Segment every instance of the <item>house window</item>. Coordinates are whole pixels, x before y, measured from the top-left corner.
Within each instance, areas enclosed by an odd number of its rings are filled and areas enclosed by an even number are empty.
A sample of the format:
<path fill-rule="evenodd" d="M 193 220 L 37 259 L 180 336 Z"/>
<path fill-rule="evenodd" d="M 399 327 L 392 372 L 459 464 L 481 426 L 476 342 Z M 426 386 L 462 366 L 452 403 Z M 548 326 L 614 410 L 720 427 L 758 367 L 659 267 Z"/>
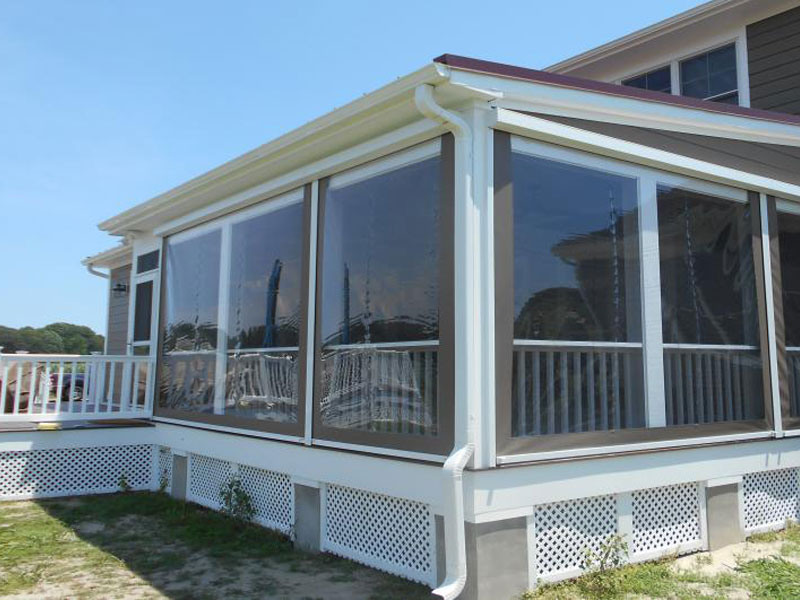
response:
<path fill-rule="evenodd" d="M 681 61 L 680 66 L 681 95 L 730 104 L 739 104 L 737 76 L 736 48 L 734 43 Z"/>
<path fill-rule="evenodd" d="M 513 194 L 513 291 L 514 313 L 511 430 L 512 437 L 626 429 L 645 425 L 642 347 L 637 180 L 619 175 L 515 152 L 511 159 Z"/>
<path fill-rule="evenodd" d="M 334 439 L 391 445 L 400 437 L 443 441 L 450 426 L 443 385 L 452 375 L 449 359 L 443 358 L 440 340 L 452 317 L 450 282 L 443 283 L 443 266 L 451 261 L 452 217 L 451 168 L 450 161 L 443 158 L 438 141 L 363 168 L 339 175 L 322 184 L 320 261 L 318 267 L 318 354 L 315 434 Z"/>
<path fill-rule="evenodd" d="M 231 234 L 226 380 L 226 390 L 224 414 L 244 418 L 290 423 L 297 423 L 298 389 L 298 361 L 300 345 L 303 236 L 303 203 L 298 203 L 233 224 Z"/>
<path fill-rule="evenodd" d="M 658 186 L 659 247 L 660 251 L 666 407 L 666 425 L 679 425 L 764 419 L 763 379 L 752 236 L 753 225 L 750 205 L 670 187 Z"/>
<path fill-rule="evenodd" d="M 193 412 L 213 412 L 218 322 L 221 231 L 217 230 L 188 238 L 167 240 L 164 283 L 162 340 L 159 379 L 160 385 L 159 406 L 166 409 Z"/>
<path fill-rule="evenodd" d="M 781 212 L 778 216 L 778 221 L 783 310 L 790 409 L 790 416 L 795 417 L 800 417 L 800 215 Z"/>
<path fill-rule="evenodd" d="M 671 93 L 672 89 L 671 84 L 671 68 L 668 64 L 667 66 L 657 69 L 651 71 L 641 75 L 624 80 L 622 84 L 626 86 L 660 92 Z"/>

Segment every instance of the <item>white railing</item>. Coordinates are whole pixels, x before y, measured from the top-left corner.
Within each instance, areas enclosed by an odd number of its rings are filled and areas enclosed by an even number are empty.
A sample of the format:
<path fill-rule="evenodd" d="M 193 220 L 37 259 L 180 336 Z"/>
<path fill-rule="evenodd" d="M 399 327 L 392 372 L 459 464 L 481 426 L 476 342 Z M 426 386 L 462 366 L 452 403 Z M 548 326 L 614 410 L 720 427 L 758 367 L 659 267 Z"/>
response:
<path fill-rule="evenodd" d="M 99 356 L 24 354 L 0 354 L 0 422 L 34 422 L 134 418 L 149 418 L 152 414 L 153 387 L 155 382 L 155 360 L 148 356 Z"/>

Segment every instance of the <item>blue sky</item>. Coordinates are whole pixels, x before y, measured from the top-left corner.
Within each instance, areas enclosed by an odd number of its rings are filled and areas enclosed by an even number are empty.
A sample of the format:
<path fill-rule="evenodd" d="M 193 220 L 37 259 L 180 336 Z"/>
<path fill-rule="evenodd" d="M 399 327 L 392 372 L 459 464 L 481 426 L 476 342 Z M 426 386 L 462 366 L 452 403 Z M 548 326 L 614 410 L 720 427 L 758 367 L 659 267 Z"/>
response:
<path fill-rule="evenodd" d="M 115 240 L 98 231 L 95 224 L 418 68 L 445 52 L 540 68 L 694 6 L 697 0 L 674 0 L 650 3 L 633 0 L 506 1 L 502 2 L 406 0 L 394 3 L 370 1 L 220 2 L 172 2 L 141 0 L 134 2 L 2 0 L 0 16 L 0 324 L 15 327 L 69 320 L 105 333 L 106 283 L 86 273 L 79 260 L 114 245 Z"/>

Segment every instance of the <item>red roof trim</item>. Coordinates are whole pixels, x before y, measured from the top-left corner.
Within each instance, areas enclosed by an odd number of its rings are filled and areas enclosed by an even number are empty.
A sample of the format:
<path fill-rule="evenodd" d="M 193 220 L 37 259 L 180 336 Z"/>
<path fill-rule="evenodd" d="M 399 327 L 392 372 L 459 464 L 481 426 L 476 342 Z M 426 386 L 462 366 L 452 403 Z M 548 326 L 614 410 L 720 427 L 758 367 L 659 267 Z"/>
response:
<path fill-rule="evenodd" d="M 795 125 L 800 125 L 800 116 L 758 109 L 723 104 L 687 97 L 629 87 L 566 75 L 455 55 L 443 54 L 433 61 L 453 68 L 536 82 L 549 85 L 579 89 L 611 95 L 668 104 L 718 113 L 734 115 Z"/>

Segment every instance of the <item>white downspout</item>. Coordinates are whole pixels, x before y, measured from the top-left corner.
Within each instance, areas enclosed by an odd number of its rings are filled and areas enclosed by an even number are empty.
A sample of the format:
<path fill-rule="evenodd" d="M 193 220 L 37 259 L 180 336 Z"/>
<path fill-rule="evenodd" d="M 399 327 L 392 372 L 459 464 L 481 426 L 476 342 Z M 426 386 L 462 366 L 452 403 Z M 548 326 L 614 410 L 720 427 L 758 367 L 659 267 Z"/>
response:
<path fill-rule="evenodd" d="M 85 266 L 90 274 L 106 279 L 110 279 L 110 275 L 96 270 L 93 266 L 92 264 L 86 264 Z"/>
<path fill-rule="evenodd" d="M 456 447 L 446 461 L 443 468 L 444 534 L 446 553 L 446 576 L 444 582 L 431 593 L 446 600 L 456 600 L 466 586 L 467 574 L 463 482 L 463 471 L 474 453 L 475 447 L 474 421 L 470 418 L 468 405 L 460 411 L 456 409 Z M 470 168 L 472 152 L 472 131 L 465 120 L 437 104 L 434 98 L 434 85 L 424 84 L 415 88 L 415 103 L 418 110 L 426 117 L 442 124 L 453 134 L 455 142 L 455 176 L 457 201 L 468 201 L 472 196 Z M 460 433 L 466 438 L 460 441 Z"/>

